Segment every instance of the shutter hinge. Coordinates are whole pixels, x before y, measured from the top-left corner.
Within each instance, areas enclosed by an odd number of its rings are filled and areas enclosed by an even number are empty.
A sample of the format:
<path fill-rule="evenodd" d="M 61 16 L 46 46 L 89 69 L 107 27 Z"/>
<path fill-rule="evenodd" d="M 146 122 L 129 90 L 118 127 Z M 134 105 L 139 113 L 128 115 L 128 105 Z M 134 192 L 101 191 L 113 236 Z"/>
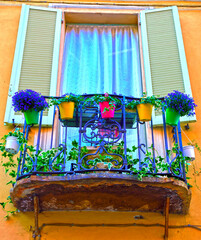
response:
<path fill-rule="evenodd" d="M 141 12 L 138 16 L 138 24 L 141 25 Z"/>
<path fill-rule="evenodd" d="M 11 83 L 10 86 L 8 94 L 9 97 L 12 97 L 13 92 L 12 85 Z"/>

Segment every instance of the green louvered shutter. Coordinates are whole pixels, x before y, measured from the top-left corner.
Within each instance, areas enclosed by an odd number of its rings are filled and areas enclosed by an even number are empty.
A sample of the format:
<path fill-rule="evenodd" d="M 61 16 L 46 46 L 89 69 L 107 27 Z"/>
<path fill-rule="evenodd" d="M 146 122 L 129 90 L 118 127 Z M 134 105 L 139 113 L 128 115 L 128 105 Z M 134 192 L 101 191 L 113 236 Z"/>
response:
<path fill-rule="evenodd" d="M 143 49 L 143 54 L 145 73 L 146 87 L 148 95 L 158 95 L 162 97 L 166 95 L 174 90 L 176 90 L 190 94 L 192 96 L 189 77 L 186 60 L 182 36 L 178 12 L 177 7 L 171 7 L 167 8 L 154 10 L 142 11 L 141 14 L 142 43 Z M 154 124 L 162 124 L 162 117 L 160 112 L 154 112 L 153 120 Z M 180 121 L 189 121 L 195 120 L 195 117 L 183 117 Z"/>
<path fill-rule="evenodd" d="M 59 10 L 33 7 L 24 5 L 22 9 L 19 27 L 12 73 L 11 77 L 10 90 L 12 96 L 15 91 L 29 89 L 39 92 L 45 96 L 56 96 L 56 91 L 57 77 L 59 53 L 61 22 L 61 13 Z M 5 123 L 11 123 L 14 117 L 16 123 L 22 123 L 22 116 L 18 113 L 14 113 L 10 106 L 11 102 L 11 95 L 8 99 L 7 109 L 5 119 Z M 47 125 L 51 124 L 52 117 L 52 110 L 44 113 L 43 125 Z"/>

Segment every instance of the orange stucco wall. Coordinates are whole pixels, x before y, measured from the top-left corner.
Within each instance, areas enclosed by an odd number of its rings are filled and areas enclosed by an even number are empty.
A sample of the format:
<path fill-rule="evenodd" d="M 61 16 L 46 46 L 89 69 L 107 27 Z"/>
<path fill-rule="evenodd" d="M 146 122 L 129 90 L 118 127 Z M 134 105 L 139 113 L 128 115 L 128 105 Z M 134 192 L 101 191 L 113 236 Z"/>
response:
<path fill-rule="evenodd" d="M 20 15 L 21 7 L 11 7 L 1 6 L 0 9 L 0 46 L 0 81 L 1 85 L 0 94 L 1 101 L 0 108 L 0 123 L 1 121 L 0 128 L 1 136 L 7 133 L 11 129 L 7 127 L 4 127 L 3 123 L 4 121 L 4 115 L 6 107 L 6 103 L 9 89 L 9 80 L 11 75 L 12 65 L 14 55 L 15 47 Z M 0 169 L 2 187 L 0 193 L 0 202 L 4 201 L 5 197 L 8 196 L 9 189 L 5 186 L 7 179 L 4 174 L 3 169 Z"/>
<path fill-rule="evenodd" d="M 106 240 L 116 239 L 117 240 L 139 239 L 146 240 L 144 239 L 154 240 L 163 239 L 164 231 L 162 227 L 123 226 L 105 227 L 107 226 L 79 227 L 75 224 L 100 224 L 104 223 L 121 224 L 133 223 L 140 224 L 153 224 L 155 223 L 164 224 L 164 217 L 162 214 L 150 213 L 124 212 L 85 212 L 77 211 L 75 212 L 44 212 L 39 214 L 39 226 L 43 223 L 54 223 L 58 222 L 73 223 L 73 227 L 67 226 L 59 227 L 57 226 L 45 227 L 42 232 L 42 239 L 52 240 L 56 239 L 89 240 L 99 239 Z M 193 95 L 198 106 L 196 110 L 197 118 L 197 123 L 190 123 L 190 130 L 184 130 L 183 139 L 184 143 L 189 142 L 189 139 L 194 140 L 201 146 L 201 133 L 200 129 L 201 125 L 201 76 L 200 72 L 201 68 L 201 30 L 201 10 L 196 10 L 187 9 L 179 11 L 182 30 L 190 77 Z M 3 125 L 4 114 L 5 110 L 11 72 L 16 40 L 21 8 L 20 6 L 8 6 L 0 5 L 0 81 L 1 85 L 0 92 L 1 99 L 0 110 L 0 131 L 2 137 L 10 128 Z M 170 225 L 186 225 L 188 224 L 201 225 L 201 176 L 194 174 L 194 168 L 199 171 L 201 167 L 201 156 L 196 151 L 196 159 L 190 167 L 189 177 L 191 177 L 190 184 L 193 185 L 192 192 L 192 197 L 189 214 L 185 216 L 175 215 L 170 214 Z M 30 226 L 34 226 L 34 217 L 33 213 L 19 213 L 6 221 L 4 220 L 5 213 L 0 207 L 0 240 L 26 240 L 31 239 L 31 235 Z M 201 232 L 197 230 L 188 228 L 179 228 L 175 229 L 169 229 L 169 240 L 175 240 L 180 239 L 185 240 L 192 239 L 197 240 L 201 239 Z M 3 169 L 0 169 L 0 181 L 1 185 L 0 192 L 0 202 L 4 201 L 9 194 L 9 186 L 5 186 L 9 178 L 4 174 Z M 135 220 L 133 216 L 141 214 L 145 219 Z M 10 205 L 9 209 L 13 209 Z"/>

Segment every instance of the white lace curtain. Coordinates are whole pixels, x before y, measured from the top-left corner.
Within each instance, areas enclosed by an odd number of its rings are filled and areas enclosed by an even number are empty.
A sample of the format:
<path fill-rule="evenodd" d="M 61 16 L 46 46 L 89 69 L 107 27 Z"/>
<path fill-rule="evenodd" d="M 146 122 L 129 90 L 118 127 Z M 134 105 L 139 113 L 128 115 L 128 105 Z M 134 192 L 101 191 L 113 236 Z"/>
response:
<path fill-rule="evenodd" d="M 63 63 L 61 94 L 70 93 L 81 94 L 86 93 L 90 94 L 95 93 L 103 93 L 107 92 L 111 94 L 114 93 L 132 96 L 139 96 L 141 81 L 139 53 L 138 38 L 138 33 L 137 26 L 122 26 L 90 25 L 68 25 L 66 34 L 65 43 Z"/>
<path fill-rule="evenodd" d="M 61 92 L 59 93 L 62 95 L 66 93 L 83 94 L 103 93 L 107 92 L 110 94 L 119 94 L 136 97 L 141 96 L 141 82 L 140 59 L 139 55 L 138 32 L 137 26 L 86 25 L 68 25 L 65 40 L 62 70 Z M 67 141 L 69 146 L 73 139 L 78 139 L 78 129 L 68 128 L 68 137 Z M 136 144 L 135 140 L 137 136 L 135 130 L 129 130 L 127 133 L 127 141 L 128 145 Z"/>

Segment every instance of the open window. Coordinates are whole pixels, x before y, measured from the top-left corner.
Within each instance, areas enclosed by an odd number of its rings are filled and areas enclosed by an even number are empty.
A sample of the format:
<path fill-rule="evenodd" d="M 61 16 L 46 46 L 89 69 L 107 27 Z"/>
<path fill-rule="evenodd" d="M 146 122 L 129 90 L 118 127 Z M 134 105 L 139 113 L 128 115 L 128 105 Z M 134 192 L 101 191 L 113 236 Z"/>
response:
<path fill-rule="evenodd" d="M 143 56 L 144 68 L 146 87 L 145 91 L 150 95 L 160 95 L 161 97 L 174 90 L 178 90 L 192 95 L 191 90 L 182 37 L 177 7 L 172 7 L 161 9 L 139 11 L 134 9 L 129 10 L 122 9 L 122 12 L 115 8 L 107 11 L 98 9 L 94 12 L 93 6 L 88 9 L 83 9 L 81 5 L 76 13 L 75 8 L 72 12 L 68 9 L 65 13 L 65 22 L 75 24 L 79 23 L 92 24 L 106 24 L 127 25 L 138 24 L 139 32 L 139 37 L 142 41 Z M 30 88 L 39 92 L 46 96 L 48 95 L 55 96 L 56 92 L 58 68 L 60 38 L 61 22 L 61 10 L 50 8 L 41 8 L 23 5 L 19 27 L 18 35 L 9 92 L 4 122 L 7 124 L 12 123 L 12 118 L 17 123 L 22 123 L 22 116 L 14 112 L 11 106 L 12 104 L 11 97 L 17 90 Z M 144 79 L 138 78 L 135 90 L 132 96 L 139 97 L 143 94 L 139 82 Z M 154 113 L 154 124 L 162 124 L 162 118 L 157 113 Z M 44 119 L 43 124 L 48 125 L 51 121 L 48 120 L 52 110 L 49 110 Z M 180 121 L 195 121 L 195 117 L 188 118 L 184 116 Z M 126 71 L 132 71 L 134 67 L 132 64 Z M 138 16 L 140 13 L 140 22 L 138 22 Z M 122 93 L 120 88 L 119 93 Z"/>

